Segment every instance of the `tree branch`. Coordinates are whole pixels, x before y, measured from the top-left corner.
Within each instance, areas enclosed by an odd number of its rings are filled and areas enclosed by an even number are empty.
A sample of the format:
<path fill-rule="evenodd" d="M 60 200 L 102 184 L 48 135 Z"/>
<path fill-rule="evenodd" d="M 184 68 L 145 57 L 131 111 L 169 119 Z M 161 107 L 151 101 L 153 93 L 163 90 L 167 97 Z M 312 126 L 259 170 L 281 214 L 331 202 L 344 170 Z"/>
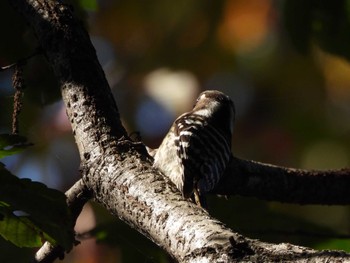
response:
<path fill-rule="evenodd" d="M 67 204 L 72 214 L 72 219 L 74 223 L 81 212 L 83 207 L 86 203 L 91 197 L 90 193 L 82 179 L 78 180 L 65 194 L 67 198 Z M 54 246 L 48 242 L 45 243 L 36 253 L 34 262 L 39 263 L 44 263 L 53 262 L 57 258 L 63 258 L 64 253 L 64 249 L 60 246 Z"/>
<path fill-rule="evenodd" d="M 288 168 L 252 161 L 245 160 L 234 157 L 231 162 L 222 179 L 212 193 L 224 195 L 237 195 L 256 197 L 263 200 L 302 204 L 342 205 L 346 205 L 350 204 L 350 195 L 348 194 L 350 186 L 350 169 L 331 170 L 323 171 L 311 171 L 299 169 Z"/>
<path fill-rule="evenodd" d="M 107 208 L 110 213 L 114 214 L 159 245 L 180 262 L 230 262 L 245 261 L 260 262 L 283 261 L 304 262 L 308 260 L 322 262 L 350 259 L 350 255 L 342 252 L 320 251 L 284 244 L 274 245 L 246 238 L 227 228 L 224 224 L 213 218 L 204 210 L 183 198 L 174 185 L 159 172 L 152 167 L 152 158 L 148 155 L 143 143 L 131 142 L 120 122 L 117 106 L 114 101 L 103 72 L 99 64 L 87 33 L 74 18 L 70 8 L 59 1 L 41 0 L 10 0 L 17 10 L 22 13 L 36 32 L 39 42 L 46 54 L 48 60 L 61 84 L 62 96 L 67 108 L 67 112 L 79 150 L 84 172 L 84 183 L 92 193 L 95 200 Z"/>

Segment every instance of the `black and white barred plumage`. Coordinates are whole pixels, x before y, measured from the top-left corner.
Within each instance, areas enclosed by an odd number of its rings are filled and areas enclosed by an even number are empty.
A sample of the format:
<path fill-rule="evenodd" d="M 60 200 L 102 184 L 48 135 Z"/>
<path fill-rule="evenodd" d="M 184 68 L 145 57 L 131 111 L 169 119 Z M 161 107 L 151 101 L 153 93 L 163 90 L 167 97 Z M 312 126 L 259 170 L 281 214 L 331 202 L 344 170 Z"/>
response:
<path fill-rule="evenodd" d="M 186 198 L 190 197 L 194 192 L 196 194 L 208 192 L 213 189 L 220 179 L 231 157 L 231 141 L 235 112 L 234 105 L 231 99 L 220 91 L 210 90 L 200 94 L 192 111 L 183 114 L 175 120 L 172 126 L 157 151 L 154 157 L 154 166 L 160 169 L 177 187 Z M 196 203 L 200 202 L 197 196 Z"/>

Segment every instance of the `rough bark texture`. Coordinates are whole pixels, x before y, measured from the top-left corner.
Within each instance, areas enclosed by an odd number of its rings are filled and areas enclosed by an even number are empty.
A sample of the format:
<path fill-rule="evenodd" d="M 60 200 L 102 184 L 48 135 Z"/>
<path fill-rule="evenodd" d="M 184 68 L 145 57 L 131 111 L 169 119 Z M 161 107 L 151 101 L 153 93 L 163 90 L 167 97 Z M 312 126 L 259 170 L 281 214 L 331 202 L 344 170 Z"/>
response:
<path fill-rule="evenodd" d="M 311 171 L 299 169 L 281 167 L 237 158 L 233 158 L 224 176 L 212 193 L 224 195 L 234 195 L 251 196 L 265 200 L 301 204 L 345 205 L 350 204 L 349 185 L 350 187 L 350 170 L 348 169 L 321 171 Z"/>
<path fill-rule="evenodd" d="M 62 94 L 82 161 L 83 181 L 98 202 L 114 214 L 159 245 L 180 262 L 325 262 L 350 260 L 350 255 L 341 252 L 327 251 L 317 251 L 287 244 L 275 245 L 245 238 L 229 229 L 222 223 L 211 217 L 206 211 L 183 199 L 175 187 L 156 170 L 152 169 L 152 159 L 148 154 L 143 144 L 130 141 L 120 122 L 118 112 L 103 72 L 98 62 L 87 33 L 74 18 L 69 7 L 57 1 L 43 0 L 10 0 L 16 9 L 23 14 L 35 31 L 41 45 L 61 84 Z M 245 166 L 242 160 L 243 167 L 237 166 L 234 171 L 240 177 L 242 189 L 234 190 L 243 195 L 245 185 L 248 195 L 254 195 L 253 190 L 264 183 L 263 179 L 256 180 L 252 175 L 248 181 L 241 172 L 246 172 L 259 175 L 258 178 L 262 178 L 258 168 L 252 164 Z M 262 196 L 262 190 L 257 195 Z"/>

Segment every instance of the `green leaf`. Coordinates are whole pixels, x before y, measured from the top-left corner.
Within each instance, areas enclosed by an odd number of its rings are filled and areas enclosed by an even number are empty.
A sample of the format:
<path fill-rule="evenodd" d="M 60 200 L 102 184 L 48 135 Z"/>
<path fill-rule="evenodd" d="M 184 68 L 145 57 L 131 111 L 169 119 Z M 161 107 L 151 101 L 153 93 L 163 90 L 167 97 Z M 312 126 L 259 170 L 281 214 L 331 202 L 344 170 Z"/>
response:
<path fill-rule="evenodd" d="M 9 134 L 0 134 L 0 158 L 2 158 L 11 155 L 21 152 L 25 149 L 33 144 L 27 142 L 27 138 L 19 135 Z"/>
<path fill-rule="evenodd" d="M 42 236 L 38 233 L 40 233 L 33 223 L 25 217 L 19 217 L 15 216 L 9 208 L 3 204 L 0 204 L 0 235 L 5 239 L 11 242 L 19 247 L 36 247 L 41 246 L 42 242 Z"/>
<path fill-rule="evenodd" d="M 11 218 L 7 212 L 5 216 L 12 220 L 18 219 L 23 223 L 27 223 L 38 235 L 54 244 L 59 244 L 67 250 L 71 250 L 74 240 L 73 225 L 69 210 L 66 204 L 66 199 L 65 194 L 57 190 L 48 188 L 45 184 L 34 182 L 29 179 L 19 179 L 13 175 L 0 164 L 0 204 L 6 204 L 8 210 L 12 212 Z M 5 239 L 12 240 L 15 238 L 7 236 L 9 233 L 4 226 L 0 226 L 0 232 L 6 234 Z M 29 217 L 21 217 L 13 214 L 14 211 L 24 211 Z M 11 226 L 17 221 L 11 221 Z"/>

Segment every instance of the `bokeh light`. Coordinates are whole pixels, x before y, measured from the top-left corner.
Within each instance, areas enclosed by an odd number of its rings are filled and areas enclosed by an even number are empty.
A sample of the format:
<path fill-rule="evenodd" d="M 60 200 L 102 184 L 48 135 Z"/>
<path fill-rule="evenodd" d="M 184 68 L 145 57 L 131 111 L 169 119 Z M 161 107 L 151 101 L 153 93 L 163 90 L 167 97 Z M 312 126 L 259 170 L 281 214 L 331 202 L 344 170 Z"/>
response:
<path fill-rule="evenodd" d="M 349 131 L 350 65 L 346 57 L 324 49 L 306 24 L 292 31 L 289 22 L 313 21 L 312 13 L 307 13 L 310 3 L 298 12 L 288 7 L 298 8 L 298 1 L 250 0 L 236 0 L 214 1 L 210 0 L 144 1 L 81 0 L 73 2 L 77 13 L 86 24 L 100 62 L 103 68 L 121 114 L 122 120 L 129 133 L 138 131 L 146 144 L 151 147 L 157 147 L 175 118 L 192 108 L 198 94 L 205 89 L 218 89 L 229 95 L 235 102 L 237 115 L 233 139 L 233 152 L 238 157 L 298 168 L 315 169 L 341 168 L 349 165 L 350 155 Z M 63 191 L 69 188 L 79 177 L 79 157 L 59 93 L 59 85 L 43 56 L 30 60 L 25 68 L 25 78 L 27 85 L 24 97 L 24 107 L 20 117 L 20 133 L 28 138 L 35 145 L 23 153 L 2 160 L 13 173 L 20 177 L 28 177 Z M 234 197 L 228 201 L 215 198 L 211 199 L 212 213 L 232 228 L 248 236 L 272 242 L 290 242 L 319 248 L 336 244 L 332 238 L 318 239 L 296 234 L 300 229 L 329 234 L 349 234 L 349 207 L 331 207 L 286 205 Z M 95 240 L 82 240 L 83 245 L 66 258 L 64 262 L 122 262 L 133 257 L 136 262 L 149 260 L 148 254 L 138 251 L 147 250 L 157 262 L 170 262 L 166 255 L 143 241 L 136 250 L 133 244 L 139 242 L 125 224 L 118 223 L 117 228 L 121 236 L 127 236 L 128 242 L 113 243 L 110 247 L 95 244 Z M 32 52 L 37 44 L 31 31 L 3 0 L 0 4 L 0 23 L 5 40 L 0 43 L 0 66 L 8 65 Z M 0 71 L 0 131 L 9 133 L 11 129 L 12 101 L 14 92 L 11 86 L 12 71 Z M 94 205 L 78 222 L 77 229 L 81 229 L 84 220 L 92 223 L 81 232 L 112 219 Z M 288 230 L 295 230 L 295 233 L 282 235 Z M 338 247 L 343 248 L 345 243 L 337 242 Z M 92 256 L 88 259 L 84 255 L 89 251 Z M 305 42 L 310 46 L 303 49 Z M 16 26 L 10 29 L 9 24 Z"/>

